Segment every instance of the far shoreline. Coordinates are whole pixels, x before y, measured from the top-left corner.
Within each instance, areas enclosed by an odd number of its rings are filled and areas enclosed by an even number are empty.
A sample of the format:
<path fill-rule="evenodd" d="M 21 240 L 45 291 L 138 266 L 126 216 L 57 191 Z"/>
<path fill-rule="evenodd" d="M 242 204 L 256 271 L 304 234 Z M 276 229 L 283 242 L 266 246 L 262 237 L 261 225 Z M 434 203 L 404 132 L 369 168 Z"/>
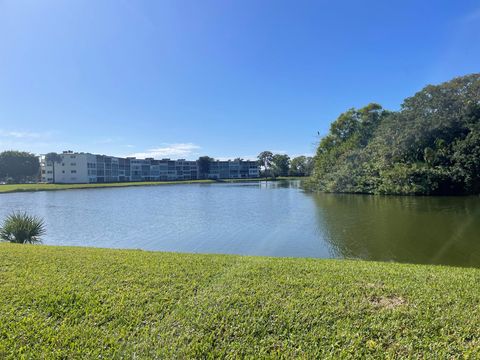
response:
<path fill-rule="evenodd" d="M 261 177 L 259 178 L 220 179 L 185 180 L 167 181 L 125 182 L 97 183 L 58 184 L 45 183 L 23 184 L 6 184 L 0 185 L 0 194 L 16 193 L 21 192 L 56 191 L 67 190 L 94 189 L 127 187 L 144 186 L 178 185 L 197 184 L 233 183 L 248 182 L 276 181 L 289 180 L 299 180 L 306 179 L 306 177 L 281 177 L 269 178 Z"/>

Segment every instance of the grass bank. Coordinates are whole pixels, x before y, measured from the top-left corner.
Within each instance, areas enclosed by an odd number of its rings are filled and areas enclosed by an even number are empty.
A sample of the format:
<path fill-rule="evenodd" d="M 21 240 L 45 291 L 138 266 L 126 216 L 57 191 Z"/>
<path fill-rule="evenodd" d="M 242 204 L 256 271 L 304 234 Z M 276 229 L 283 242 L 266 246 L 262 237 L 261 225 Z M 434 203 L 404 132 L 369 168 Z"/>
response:
<path fill-rule="evenodd" d="M 252 357 L 357 358 L 361 357 L 398 358 L 480 358 L 480 270 L 444 267 L 349 261 L 180 254 L 138 251 L 0 244 L 0 358 L 161 358 Z"/>
<path fill-rule="evenodd" d="M 65 190 L 74 189 L 106 188 L 115 187 L 149 186 L 181 184 L 204 183 L 213 183 L 215 180 L 193 180 L 189 181 L 180 181 L 136 182 L 101 183 L 83 184 L 47 184 L 43 183 L 33 184 L 12 184 L 0 185 L 0 193 L 22 192 L 43 191 Z"/>
<path fill-rule="evenodd" d="M 256 178 L 252 179 L 236 179 L 214 180 L 197 180 L 175 181 L 161 181 L 139 182 L 129 182 L 107 183 L 77 184 L 46 184 L 42 183 L 34 184 L 10 184 L 0 185 L 0 193 L 24 192 L 45 191 L 65 190 L 76 189 L 106 188 L 117 187 L 148 186 L 170 185 L 177 184 L 206 184 L 218 182 L 240 182 L 265 181 L 265 178 Z M 268 181 L 283 180 L 289 180 L 302 179 L 295 177 L 280 177 L 273 179 L 268 179 Z"/>

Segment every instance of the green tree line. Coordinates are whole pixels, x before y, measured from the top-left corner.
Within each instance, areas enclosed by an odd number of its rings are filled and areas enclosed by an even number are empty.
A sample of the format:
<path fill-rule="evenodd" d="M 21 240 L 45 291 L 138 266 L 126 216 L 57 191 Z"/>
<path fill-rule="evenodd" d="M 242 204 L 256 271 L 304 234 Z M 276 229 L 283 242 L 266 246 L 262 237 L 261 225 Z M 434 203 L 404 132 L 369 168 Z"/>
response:
<path fill-rule="evenodd" d="M 327 192 L 378 194 L 427 195 L 480 194 L 480 74 L 467 75 L 436 86 L 428 85 L 411 97 L 405 99 L 399 111 L 387 111 L 377 104 L 373 103 L 359 109 L 351 109 L 341 114 L 331 125 L 329 134 L 321 140 L 314 158 L 314 169 L 308 185 L 314 189 Z"/>
<path fill-rule="evenodd" d="M 37 156 L 31 153 L 27 152 L 9 150 L 0 153 L 0 180 L 7 182 L 17 182 L 34 181 L 38 180 L 39 170 L 39 160 Z"/>
<path fill-rule="evenodd" d="M 269 151 L 263 151 L 258 156 L 258 165 L 261 167 L 263 176 L 310 176 L 313 168 L 313 158 L 306 156 L 299 156 L 292 159 L 287 154 L 274 154 Z"/>

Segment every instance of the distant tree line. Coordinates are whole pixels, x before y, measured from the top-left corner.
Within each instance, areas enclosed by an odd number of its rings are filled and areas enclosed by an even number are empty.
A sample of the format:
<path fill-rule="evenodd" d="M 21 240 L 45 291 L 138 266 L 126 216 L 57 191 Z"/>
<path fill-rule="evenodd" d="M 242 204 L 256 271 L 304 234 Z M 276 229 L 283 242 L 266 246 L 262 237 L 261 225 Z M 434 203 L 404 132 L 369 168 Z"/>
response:
<path fill-rule="evenodd" d="M 329 192 L 380 194 L 425 195 L 480 194 L 480 74 L 472 74 L 435 86 L 429 85 L 411 97 L 405 99 L 399 111 L 394 112 L 385 110 L 378 104 L 371 104 L 359 109 L 351 109 L 342 114 L 331 125 L 329 134 L 321 140 L 314 158 L 314 169 L 309 184 L 312 189 Z"/>
<path fill-rule="evenodd" d="M 284 176 L 310 176 L 313 168 L 313 157 L 299 156 L 292 159 L 286 154 L 274 154 L 269 151 L 263 151 L 258 156 L 258 163 L 261 168 L 262 176 L 269 176 L 273 177 Z"/>
<path fill-rule="evenodd" d="M 4 182 L 17 182 L 35 181 L 38 179 L 39 171 L 39 160 L 37 156 L 29 152 L 15 151 L 12 150 L 8 151 L 0 152 L 0 180 Z"/>
<path fill-rule="evenodd" d="M 271 177 L 286 176 L 296 176 L 301 177 L 310 175 L 313 169 L 313 157 L 299 156 L 292 159 L 286 154 L 274 154 L 269 151 L 263 151 L 258 156 L 257 161 L 261 171 L 261 176 Z M 210 163 L 216 160 L 208 156 L 203 156 L 197 159 L 199 175 L 200 180 L 207 178 L 210 170 Z M 235 161 L 242 160 L 242 159 L 236 157 Z"/>

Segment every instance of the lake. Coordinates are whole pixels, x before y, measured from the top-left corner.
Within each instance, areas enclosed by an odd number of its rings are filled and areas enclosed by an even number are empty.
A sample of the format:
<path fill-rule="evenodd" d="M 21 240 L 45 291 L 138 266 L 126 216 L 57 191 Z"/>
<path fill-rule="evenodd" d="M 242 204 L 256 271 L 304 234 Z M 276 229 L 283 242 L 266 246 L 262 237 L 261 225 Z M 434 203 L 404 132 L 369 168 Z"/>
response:
<path fill-rule="evenodd" d="M 45 218 L 47 234 L 43 239 L 45 244 L 139 249 L 180 252 L 328 258 L 354 258 L 372 260 L 467 266 L 480 266 L 480 197 L 404 197 L 320 194 L 305 193 L 301 188 L 299 180 L 282 182 L 262 182 L 175 185 L 0 194 L 0 220 L 13 210 L 25 211 Z"/>

